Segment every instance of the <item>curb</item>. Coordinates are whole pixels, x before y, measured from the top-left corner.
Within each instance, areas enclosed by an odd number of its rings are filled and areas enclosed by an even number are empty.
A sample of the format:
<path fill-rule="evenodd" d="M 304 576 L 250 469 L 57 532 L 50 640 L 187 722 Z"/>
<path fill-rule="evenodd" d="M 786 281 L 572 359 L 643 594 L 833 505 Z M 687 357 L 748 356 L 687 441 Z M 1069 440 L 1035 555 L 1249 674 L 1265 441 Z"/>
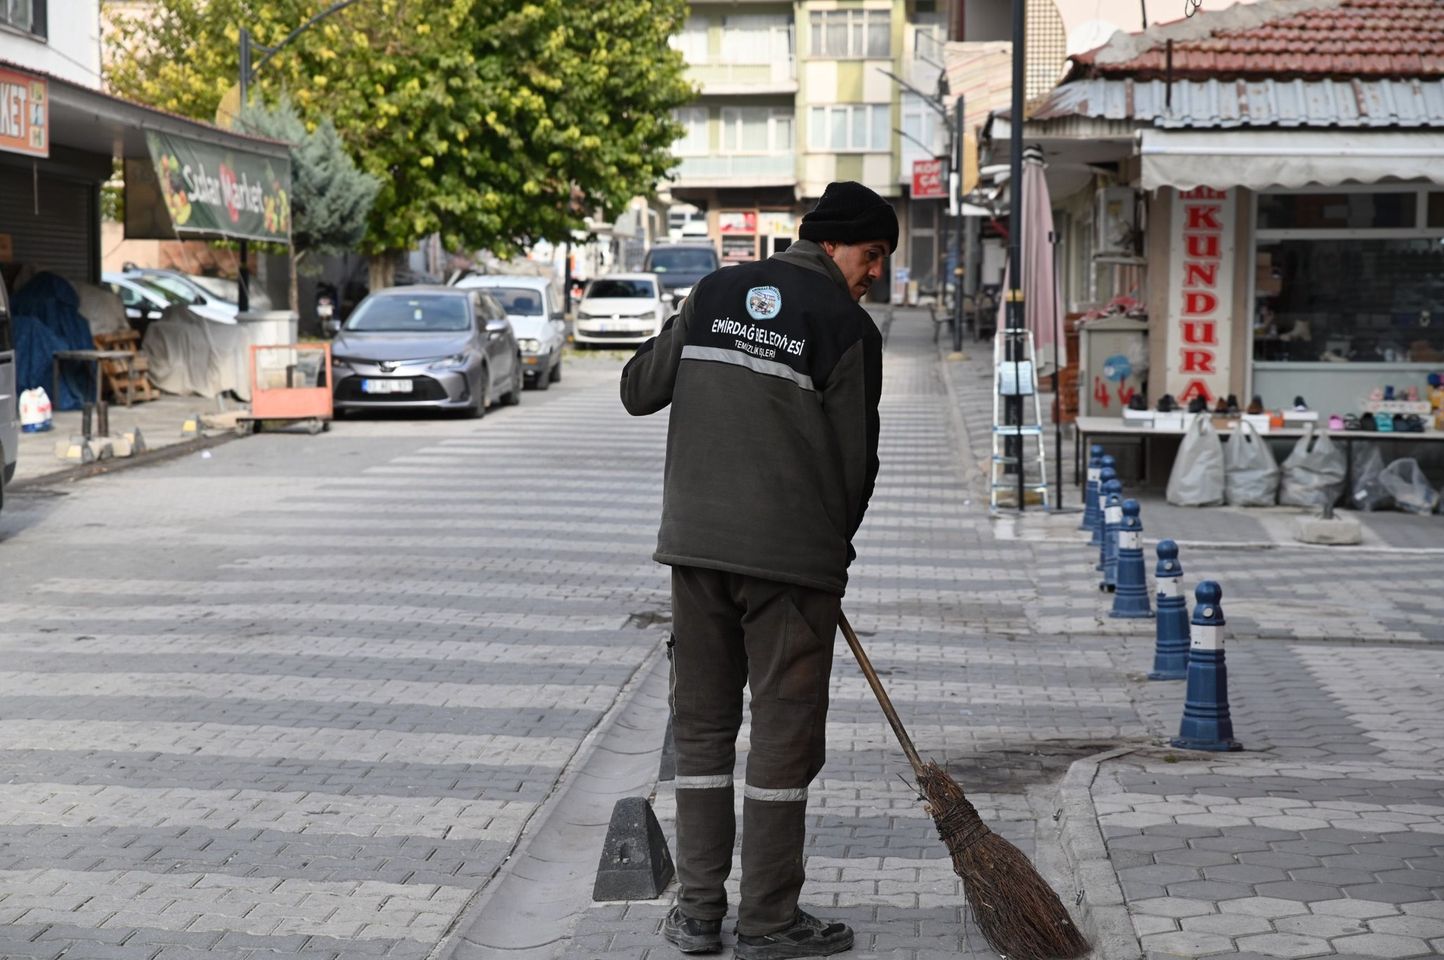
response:
<path fill-rule="evenodd" d="M 486 885 L 475 893 L 425 960 L 550 960 L 557 955 L 556 942 L 570 938 L 576 923 L 592 905 L 592 885 L 615 801 L 625 796 L 654 795 L 667 713 L 668 670 L 664 644 L 658 642 L 621 688 L 610 709 L 564 765 L 552 792 L 527 820 L 512 849 Z M 473 939 L 473 931 L 484 925 L 494 940 L 499 932 L 503 943 Z"/>
<path fill-rule="evenodd" d="M 38 476 L 12 482 L 5 490 L 9 493 L 80 480 L 121 471 L 132 468 L 161 463 L 195 452 L 216 447 L 240 438 L 233 431 L 207 436 L 202 436 L 149 450 L 131 457 L 106 459 L 89 464 L 66 468 Z"/>
<path fill-rule="evenodd" d="M 1059 829 L 1061 843 L 1079 894 L 1078 908 L 1085 930 L 1094 944 L 1094 956 L 1100 960 L 1138 960 L 1144 954 L 1134 929 L 1115 869 L 1108 855 L 1091 794 L 1091 786 L 1103 762 L 1133 753 L 1137 747 L 1121 747 L 1080 759 L 1071 764 L 1059 787 L 1060 810 Z"/>

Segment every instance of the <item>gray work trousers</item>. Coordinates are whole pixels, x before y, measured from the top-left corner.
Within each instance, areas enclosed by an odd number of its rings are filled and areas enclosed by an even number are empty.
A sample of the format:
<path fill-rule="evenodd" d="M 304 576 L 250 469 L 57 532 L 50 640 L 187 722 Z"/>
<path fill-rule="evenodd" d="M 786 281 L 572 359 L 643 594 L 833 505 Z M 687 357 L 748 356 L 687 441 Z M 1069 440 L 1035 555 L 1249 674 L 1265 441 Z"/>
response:
<path fill-rule="evenodd" d="M 803 857 L 807 788 L 824 764 L 829 680 L 841 597 L 826 592 L 745 575 L 677 565 L 672 570 L 673 623 L 671 697 L 677 769 L 676 863 L 681 887 L 680 904 L 685 914 L 700 919 L 723 919 L 728 908 L 724 884 L 730 872 L 736 832 L 733 779 L 745 684 L 751 687 L 751 723 L 744 792 L 738 934 L 757 936 L 785 929 L 793 922 L 804 877 Z"/>

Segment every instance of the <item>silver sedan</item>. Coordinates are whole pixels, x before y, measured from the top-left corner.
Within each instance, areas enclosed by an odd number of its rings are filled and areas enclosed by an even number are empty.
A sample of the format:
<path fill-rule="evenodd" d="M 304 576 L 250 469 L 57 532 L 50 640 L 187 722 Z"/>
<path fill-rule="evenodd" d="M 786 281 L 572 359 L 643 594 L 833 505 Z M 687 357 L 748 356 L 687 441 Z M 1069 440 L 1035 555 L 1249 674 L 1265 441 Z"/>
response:
<path fill-rule="evenodd" d="M 485 291 L 442 287 L 413 286 L 382 290 L 368 296 L 353 311 L 337 335 L 332 348 L 335 410 L 420 409 L 459 410 L 478 418 L 493 404 L 519 404 L 524 376 L 517 340 L 502 308 Z"/>

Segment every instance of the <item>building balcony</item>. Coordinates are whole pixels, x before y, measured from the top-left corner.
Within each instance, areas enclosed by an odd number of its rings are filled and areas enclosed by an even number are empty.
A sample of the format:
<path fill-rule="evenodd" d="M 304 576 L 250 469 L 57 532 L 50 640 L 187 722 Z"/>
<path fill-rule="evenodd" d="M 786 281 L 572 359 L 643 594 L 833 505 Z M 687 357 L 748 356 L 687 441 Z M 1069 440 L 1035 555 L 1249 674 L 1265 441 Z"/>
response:
<path fill-rule="evenodd" d="M 795 93 L 798 89 L 795 58 L 787 57 L 774 62 L 753 64 L 713 61 L 687 64 L 687 78 L 699 86 L 703 95 L 717 95 L 765 93 Z"/>
<path fill-rule="evenodd" d="M 795 155 L 790 152 L 764 155 L 715 155 L 682 157 L 672 188 L 758 186 L 756 187 L 790 186 L 796 183 Z"/>

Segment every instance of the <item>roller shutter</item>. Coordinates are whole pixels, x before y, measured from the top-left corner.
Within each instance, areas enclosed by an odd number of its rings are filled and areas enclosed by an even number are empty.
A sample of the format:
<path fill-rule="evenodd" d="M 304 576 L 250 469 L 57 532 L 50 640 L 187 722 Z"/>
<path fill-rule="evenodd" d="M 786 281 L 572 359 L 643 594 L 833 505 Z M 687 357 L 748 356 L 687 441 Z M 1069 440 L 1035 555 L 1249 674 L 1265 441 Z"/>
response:
<path fill-rule="evenodd" d="M 99 218 L 94 182 L 48 175 L 42 172 L 36 178 L 29 169 L 0 166 L 0 233 L 10 236 L 13 250 L 12 262 L 33 264 L 37 270 L 51 270 L 72 281 L 95 282 L 99 279 L 98 249 Z M 36 199 L 36 186 L 38 190 L 38 215 Z"/>

